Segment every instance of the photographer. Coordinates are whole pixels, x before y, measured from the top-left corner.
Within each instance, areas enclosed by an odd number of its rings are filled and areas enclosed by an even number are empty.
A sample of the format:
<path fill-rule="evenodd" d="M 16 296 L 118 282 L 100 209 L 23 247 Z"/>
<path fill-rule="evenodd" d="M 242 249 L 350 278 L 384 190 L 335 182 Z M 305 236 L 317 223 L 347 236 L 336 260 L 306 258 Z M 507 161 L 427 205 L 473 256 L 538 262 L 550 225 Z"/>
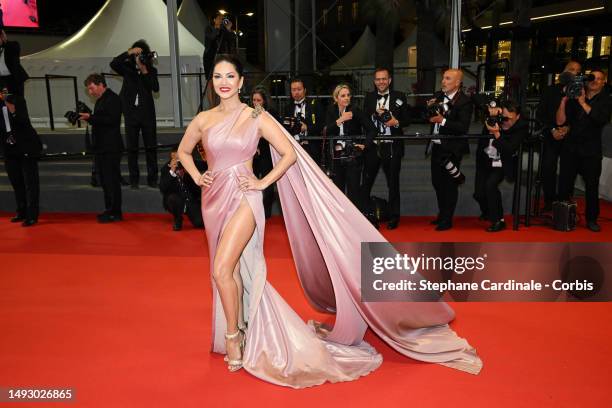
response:
<path fill-rule="evenodd" d="M 333 181 L 340 190 L 344 192 L 356 207 L 364 211 L 363 195 L 360 184 L 363 166 L 363 159 L 362 154 L 366 145 L 371 145 L 376 134 L 376 129 L 372 123 L 360 109 L 351 105 L 351 91 L 348 84 L 338 84 L 333 93 L 334 104 L 329 106 L 326 117 L 327 136 L 345 136 L 354 138 L 366 134 L 366 142 L 349 140 L 335 140 L 334 153 Z"/>
<path fill-rule="evenodd" d="M 121 99 L 111 89 L 107 88 L 105 79 L 102 75 L 95 73 L 89 75 L 84 82 L 90 96 L 96 99 L 93 114 L 85 113 L 79 113 L 80 120 L 86 120 L 92 127 L 92 147 L 95 154 L 95 161 L 99 171 L 99 176 L 104 193 L 105 211 L 97 216 L 98 222 L 107 223 L 122 220 L 121 200 L 120 165 L 121 154 L 123 147 L 120 130 L 121 118 Z"/>
<path fill-rule="evenodd" d="M 3 30 L 0 33 L 0 89 L 7 88 L 10 94 L 24 96 L 24 85 L 29 76 L 23 67 L 20 62 L 20 53 L 21 49 L 19 43 L 15 41 L 8 41 L 7 37 Z"/>
<path fill-rule="evenodd" d="M 371 191 L 381 165 L 386 179 L 389 192 L 388 201 L 389 220 L 387 225 L 387 229 L 394 229 L 398 227 L 400 216 L 400 185 L 399 180 L 400 176 L 401 162 L 404 155 L 404 140 L 384 140 L 381 136 L 388 135 L 398 136 L 403 134 L 402 128 L 409 125 L 409 117 L 408 106 L 405 95 L 401 92 L 390 90 L 392 79 L 388 68 L 376 68 L 374 75 L 374 84 L 377 91 L 366 93 L 364 104 L 365 114 L 369 116 L 376 127 L 378 136 L 371 145 L 366 146 L 364 153 L 363 193 L 366 206 L 368 205 Z M 370 216 L 371 222 L 377 227 L 377 221 Z M 372 208 L 367 208 L 368 213 L 372 212 Z"/>
<path fill-rule="evenodd" d="M 0 132 L 4 153 L 6 171 L 14 191 L 17 207 L 16 216 L 12 217 L 10 222 L 22 222 L 22 227 L 28 227 L 37 223 L 39 212 L 39 179 L 38 162 L 42 146 L 39 136 L 31 124 L 29 117 L 25 99 L 20 95 L 9 95 L 2 93 L 0 100 L 0 108 L 2 112 L 0 116 Z"/>
<path fill-rule="evenodd" d="M 283 112 L 283 125 L 288 132 L 293 136 L 317 163 L 321 163 L 321 142 L 318 140 L 308 140 L 308 136 L 320 136 L 322 123 L 320 123 L 318 105 L 315 99 L 307 98 L 307 92 L 303 80 L 299 78 L 293 78 L 290 83 L 291 100 Z"/>
<path fill-rule="evenodd" d="M 158 174 L 157 159 L 156 118 L 153 92 L 159 92 L 157 69 L 152 65 L 155 55 L 143 39 L 135 42 L 129 50 L 114 58 L 109 66 L 124 78 L 120 94 L 125 124 L 129 175 L 131 187 L 135 189 L 139 187 L 139 168 L 138 164 L 139 134 L 141 133 L 146 150 L 147 182 L 150 187 L 157 187 Z"/>
<path fill-rule="evenodd" d="M 547 87 L 543 92 L 536 113 L 536 117 L 543 129 L 542 179 L 544 198 L 544 204 L 543 211 L 547 212 L 552 210 L 552 203 L 557 200 L 558 185 L 557 174 L 558 163 L 561 152 L 563 140 L 569 130 L 567 126 L 558 127 L 556 123 L 556 113 L 561 101 L 564 86 L 567 84 L 560 80 L 559 83 Z M 574 76 L 580 73 L 581 69 L 581 64 L 575 61 L 569 61 L 559 79 L 569 76 Z"/>
<path fill-rule="evenodd" d="M 568 201 L 573 195 L 576 175 L 581 174 L 584 180 L 585 188 L 586 214 L 586 227 L 593 232 L 600 232 L 601 228 L 597 222 L 599 214 L 599 180 L 602 169 L 602 129 L 609 122 L 612 111 L 612 102 L 609 94 L 602 91 L 606 83 L 606 76 L 601 70 L 597 69 L 591 71 L 592 79 L 587 82 L 581 90 L 577 98 L 570 100 L 568 95 L 563 96 L 556 116 L 558 126 L 569 125 L 569 132 L 564 137 L 564 141 L 561 153 L 559 184 L 559 200 Z"/>
<path fill-rule="evenodd" d="M 452 228 L 452 220 L 458 199 L 458 186 L 465 181 L 465 176 L 459 171 L 462 156 L 469 153 L 469 147 L 467 139 L 434 139 L 429 143 L 432 148 L 431 167 L 432 183 L 435 189 L 438 207 L 438 216 L 431 223 L 436 226 L 436 231 L 444 231 Z M 459 69 L 450 69 L 445 71 L 441 82 L 442 88 L 435 98 L 428 101 L 428 109 L 430 113 L 429 122 L 433 124 L 432 134 L 444 135 L 464 135 L 468 133 L 473 109 L 473 105 L 470 99 L 461 91 L 463 72 Z"/>
<path fill-rule="evenodd" d="M 498 185 L 505 179 L 513 181 L 516 168 L 514 161 L 521 143 L 528 135 L 529 129 L 528 122 L 521 117 L 520 105 L 512 101 L 506 101 L 501 103 L 500 107 L 489 108 L 489 116 L 485 122 L 486 131 L 494 137 L 487 139 L 483 138 L 479 140 L 476 156 L 476 166 L 475 189 L 474 197 L 479 204 L 482 214 L 490 220 L 491 224 L 485 231 L 492 232 L 497 232 L 507 228 L 503 216 L 502 196 Z"/>
<path fill-rule="evenodd" d="M 232 29 L 232 23 L 229 19 L 218 13 L 206 28 L 204 45 L 205 49 L 203 57 L 204 70 L 207 80 L 210 80 L 212 76 L 212 65 L 217 54 L 237 54 L 236 45 L 236 36 Z"/>
<path fill-rule="evenodd" d="M 162 168 L 160 172 L 160 183 L 159 187 L 163 197 L 163 207 L 174 216 L 173 231 L 181 231 L 183 223 L 183 214 L 186 214 L 192 224 L 196 228 L 203 228 L 203 223 L 201 211 L 201 189 L 195 184 L 190 176 L 186 172 L 180 163 L 176 147 L 170 152 L 170 160 Z"/>

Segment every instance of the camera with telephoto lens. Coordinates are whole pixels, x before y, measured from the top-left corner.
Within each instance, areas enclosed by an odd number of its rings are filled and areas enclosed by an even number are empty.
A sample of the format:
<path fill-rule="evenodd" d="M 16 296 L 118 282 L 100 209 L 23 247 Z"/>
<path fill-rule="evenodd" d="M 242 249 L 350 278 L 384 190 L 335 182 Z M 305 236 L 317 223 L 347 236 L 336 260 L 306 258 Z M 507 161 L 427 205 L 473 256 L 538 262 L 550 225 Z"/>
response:
<path fill-rule="evenodd" d="M 298 116 L 287 116 L 283 118 L 282 123 L 283 127 L 292 135 L 297 135 L 301 133 L 302 122 L 302 118 L 299 114 Z"/>
<path fill-rule="evenodd" d="M 85 113 L 92 114 L 91 110 L 86 104 L 81 101 L 77 101 L 77 107 L 76 111 L 67 111 L 64 116 L 72 125 L 76 125 L 76 124 L 79 119 L 81 113 Z"/>
<path fill-rule="evenodd" d="M 157 60 L 158 56 L 158 55 L 156 51 L 144 52 L 144 51 L 137 55 L 138 60 L 143 64 L 149 66 L 153 64 L 153 62 Z"/>
<path fill-rule="evenodd" d="M 585 87 L 587 83 L 593 81 L 595 78 L 593 74 L 582 74 L 574 75 L 569 72 L 563 72 L 559 77 L 559 83 L 564 86 L 564 91 L 562 92 L 562 96 L 566 96 L 571 99 L 577 99 L 581 94 Z"/>
<path fill-rule="evenodd" d="M 360 148 L 356 147 L 355 142 L 348 140 L 342 141 L 336 141 L 336 145 L 334 151 L 333 160 L 337 160 L 341 163 L 350 163 L 355 161 L 362 156 L 363 152 Z"/>
<path fill-rule="evenodd" d="M 448 112 L 450 110 L 450 106 L 444 102 L 444 94 L 437 94 L 435 100 L 433 104 L 427 106 L 426 110 L 426 114 L 427 118 L 435 117 L 439 115 L 444 117 Z"/>
<path fill-rule="evenodd" d="M 388 122 L 392 119 L 392 115 L 390 111 L 391 110 L 385 109 L 379 114 L 378 111 L 375 116 L 376 120 L 384 124 Z"/>
<path fill-rule="evenodd" d="M 441 167 L 446 170 L 455 183 L 460 184 L 465 183 L 465 176 L 456 166 L 452 161 L 450 157 L 446 157 L 441 160 L 440 163 Z"/>

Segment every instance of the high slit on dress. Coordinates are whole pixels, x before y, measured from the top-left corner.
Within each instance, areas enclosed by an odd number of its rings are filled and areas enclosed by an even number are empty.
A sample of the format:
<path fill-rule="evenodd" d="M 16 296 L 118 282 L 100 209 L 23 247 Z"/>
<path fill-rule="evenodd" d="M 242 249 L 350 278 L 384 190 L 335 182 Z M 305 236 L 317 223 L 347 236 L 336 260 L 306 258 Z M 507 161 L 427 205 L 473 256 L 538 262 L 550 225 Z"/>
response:
<path fill-rule="evenodd" d="M 360 242 L 386 242 L 383 238 L 318 167 L 297 142 L 277 123 L 297 153 L 297 161 L 277 182 L 287 230 L 300 282 L 311 304 L 319 310 L 336 313 L 335 326 L 328 330 L 302 320 L 266 280 L 266 266 L 263 251 L 265 216 L 261 191 L 240 191 L 239 176 L 253 174 L 246 164 L 255 154 L 260 136 L 257 123 L 266 112 L 238 121 L 246 105 L 242 105 L 221 122 L 205 130 L 202 141 L 214 180 L 211 186 L 202 190 L 202 209 L 210 255 L 211 280 L 216 251 L 224 229 L 245 198 L 253 214 L 257 226 L 239 259 L 239 270 L 243 283 L 243 316 L 248 325 L 243 362 L 245 370 L 257 377 L 275 384 L 299 388 L 330 382 L 351 381 L 374 370 L 382 363 L 382 356 L 362 338 L 368 326 L 398 352 L 418 360 L 438 363 L 476 374 L 483 365 L 473 348 L 447 326 L 454 317 L 452 309 L 443 302 L 427 303 L 403 302 L 365 303 L 360 301 Z M 224 354 L 226 323 L 220 298 L 213 279 L 212 351 Z M 279 161 L 280 155 L 270 146 L 274 162 Z"/>

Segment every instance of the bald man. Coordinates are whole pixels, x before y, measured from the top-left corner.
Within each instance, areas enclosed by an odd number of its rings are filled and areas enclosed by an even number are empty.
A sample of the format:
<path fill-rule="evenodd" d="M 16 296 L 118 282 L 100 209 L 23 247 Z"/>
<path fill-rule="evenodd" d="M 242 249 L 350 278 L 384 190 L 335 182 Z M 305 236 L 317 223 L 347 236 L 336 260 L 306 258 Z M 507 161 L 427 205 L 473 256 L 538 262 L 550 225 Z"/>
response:
<path fill-rule="evenodd" d="M 544 197 L 544 203 L 543 212 L 548 212 L 552 210 L 552 203 L 558 199 L 558 180 L 557 173 L 558 163 L 562 148 L 563 140 L 569 129 L 567 126 L 557 126 L 556 121 L 556 113 L 561 101 L 564 84 L 556 83 L 545 88 L 542 94 L 536 113 L 536 117 L 543 130 L 542 177 L 542 182 Z M 581 72 L 582 67 L 579 62 L 570 60 L 566 65 L 563 72 L 575 75 Z"/>
<path fill-rule="evenodd" d="M 436 226 L 436 231 L 444 231 L 452 228 L 452 221 L 458 198 L 458 186 L 466 179 L 459 170 L 463 154 L 469 153 L 468 139 L 432 139 L 431 171 L 432 181 L 436 194 L 438 209 L 438 216 L 431 223 Z M 428 101 L 428 105 L 442 104 L 445 109 L 444 114 L 440 114 L 430 117 L 429 121 L 433 126 L 432 133 L 443 135 L 464 135 L 468 133 L 471 118 L 473 111 L 473 106 L 470 98 L 463 93 L 461 89 L 462 85 L 463 73 L 460 69 L 450 69 L 444 72 L 441 84 L 441 92 L 437 93 L 435 98 Z"/>

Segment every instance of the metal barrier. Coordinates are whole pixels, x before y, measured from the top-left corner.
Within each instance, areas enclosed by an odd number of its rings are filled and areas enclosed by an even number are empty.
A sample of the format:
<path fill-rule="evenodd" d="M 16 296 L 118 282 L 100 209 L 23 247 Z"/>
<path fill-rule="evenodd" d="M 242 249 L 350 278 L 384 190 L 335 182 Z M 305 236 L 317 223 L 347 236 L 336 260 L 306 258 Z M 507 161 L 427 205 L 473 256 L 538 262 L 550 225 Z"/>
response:
<path fill-rule="evenodd" d="M 51 90 L 51 80 L 58 79 L 72 79 L 73 83 L 74 94 L 75 100 L 75 110 L 77 105 L 78 99 L 78 91 L 77 78 L 76 76 L 62 75 L 51 74 L 47 74 L 43 77 L 30 77 L 29 80 L 44 80 L 45 82 L 47 100 L 50 123 L 51 130 L 55 130 L 55 127 L 53 115 L 52 97 Z"/>

